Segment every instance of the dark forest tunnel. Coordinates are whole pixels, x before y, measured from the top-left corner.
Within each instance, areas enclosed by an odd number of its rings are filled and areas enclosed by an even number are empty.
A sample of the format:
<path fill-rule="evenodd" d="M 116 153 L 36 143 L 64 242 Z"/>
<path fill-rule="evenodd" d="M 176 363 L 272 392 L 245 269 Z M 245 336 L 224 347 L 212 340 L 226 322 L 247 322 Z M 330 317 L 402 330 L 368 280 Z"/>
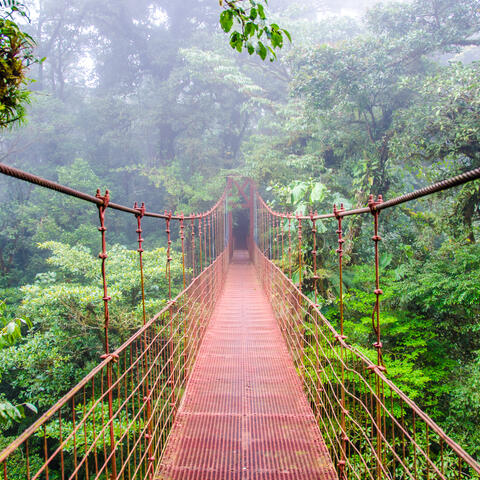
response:
<path fill-rule="evenodd" d="M 233 211 L 233 226 L 234 248 L 236 250 L 246 250 L 248 247 L 248 239 L 250 222 L 249 217 L 249 209 L 238 209 Z"/>

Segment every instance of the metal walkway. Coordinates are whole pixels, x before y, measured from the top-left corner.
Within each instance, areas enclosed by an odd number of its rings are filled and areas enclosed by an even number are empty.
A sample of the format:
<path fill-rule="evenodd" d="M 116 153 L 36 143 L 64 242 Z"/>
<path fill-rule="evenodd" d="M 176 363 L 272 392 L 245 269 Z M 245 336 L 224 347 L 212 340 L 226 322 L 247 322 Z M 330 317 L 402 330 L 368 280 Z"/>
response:
<path fill-rule="evenodd" d="M 216 306 L 192 373 L 156 478 L 160 480 L 187 479 L 209 480 L 284 479 L 337 479 L 325 445 L 267 298 L 249 261 L 247 252 L 236 251 L 223 290 Z"/>

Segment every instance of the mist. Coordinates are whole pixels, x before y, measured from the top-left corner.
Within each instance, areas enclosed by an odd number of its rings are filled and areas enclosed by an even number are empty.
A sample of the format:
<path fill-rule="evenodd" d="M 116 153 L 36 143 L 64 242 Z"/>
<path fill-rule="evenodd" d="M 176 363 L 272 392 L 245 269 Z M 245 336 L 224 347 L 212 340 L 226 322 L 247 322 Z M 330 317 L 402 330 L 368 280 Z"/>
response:
<path fill-rule="evenodd" d="M 26 28 L 37 43 L 36 55 L 46 60 L 30 69 L 32 96 L 27 112 L 26 124 L 1 137 L 2 158 L 25 168 L 42 173 L 83 161 L 127 203 L 140 196 L 173 209 L 198 208 L 205 205 L 219 189 L 226 172 L 243 168 L 245 164 L 243 149 L 265 115 L 271 113 L 272 101 L 280 105 L 288 102 L 289 84 L 292 78 L 291 61 L 295 47 L 310 41 L 318 43 L 346 38 L 359 32 L 363 14 L 374 1 L 353 1 L 271 2 L 271 15 L 293 30 L 293 46 L 288 45 L 276 63 L 267 65 L 245 54 L 239 56 L 228 45 L 228 38 L 218 26 L 219 10 L 214 2 L 140 1 L 104 2 L 101 8 L 86 0 L 64 2 L 41 0 L 29 4 L 30 23 Z M 343 25 L 337 38 L 324 28 L 332 16 Z M 192 197 L 187 185 L 204 190 L 201 195 Z"/>
<path fill-rule="evenodd" d="M 226 185 L 254 186 L 274 211 L 290 212 L 291 217 L 272 214 L 270 230 L 262 224 L 264 248 L 277 247 L 272 270 L 291 276 L 280 284 L 299 289 L 324 321 L 338 330 L 344 312 L 348 342 L 372 360 L 382 347 L 389 377 L 473 457 L 480 458 L 478 381 L 480 377 L 480 294 L 480 188 L 477 181 L 380 213 L 372 226 L 373 199 L 390 199 L 438 181 L 480 168 L 480 0 L 304 0 L 244 1 L 249 14 L 242 17 L 231 3 L 214 0 L 30 0 L 18 22 L 36 43 L 33 55 L 19 63 L 27 72 L 14 83 L 17 104 L 0 109 L 0 162 L 93 195 L 108 189 L 111 201 L 131 208 L 144 202 L 148 211 L 163 213 L 162 219 L 143 218 L 143 232 L 134 216 L 107 209 L 107 227 L 98 228 L 98 207 L 1 174 L 0 191 L 0 341 L 12 322 L 17 336 L 0 344 L 0 443 L 7 445 L 34 416 L 2 422 L 3 400 L 11 405 L 31 404 L 42 413 L 97 364 L 104 347 L 104 300 L 98 256 L 99 246 L 112 284 L 112 346 L 122 345 L 146 320 L 142 315 L 155 315 L 197 274 L 194 254 L 203 247 L 191 241 L 186 265 L 182 214 L 190 215 L 187 235 L 202 227 L 194 213 L 206 211 L 221 198 L 222 235 L 227 231 L 229 208 L 233 209 L 233 232 L 242 250 L 253 245 L 253 217 L 244 192 L 221 197 Z M 136 260 L 145 250 L 147 304 L 143 303 Z M 343 229 L 332 223 L 340 206 L 366 213 L 344 219 Z M 372 305 L 382 314 L 382 343 L 372 327 Z M 41 465 L 45 450 L 54 446 L 54 436 L 32 450 Z M 443 439 L 428 451 L 444 468 Z M 307 342 L 313 331 L 307 310 L 301 334 Z M 178 212 L 177 223 L 170 229 L 170 218 L 166 212 Z M 346 308 L 339 313 L 339 292 L 344 292 Z M 213 249 L 231 245 L 220 236 Z M 330 218 L 313 223 L 314 211 Z M 418 446 L 410 449 L 416 470 Z M 429 441 L 429 426 L 417 439 Z M 404 400 L 394 406 L 403 418 Z M 454 470 L 452 458 L 445 455 L 446 467 Z M 419 463 L 421 475 L 431 467 Z"/>

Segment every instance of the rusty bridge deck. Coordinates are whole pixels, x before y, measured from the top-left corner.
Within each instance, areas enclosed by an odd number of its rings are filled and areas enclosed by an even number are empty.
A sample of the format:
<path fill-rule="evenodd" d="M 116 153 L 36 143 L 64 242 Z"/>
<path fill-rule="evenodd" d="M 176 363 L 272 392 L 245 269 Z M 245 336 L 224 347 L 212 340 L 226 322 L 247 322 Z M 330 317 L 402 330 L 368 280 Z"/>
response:
<path fill-rule="evenodd" d="M 160 480 L 187 479 L 210 480 L 283 479 L 337 479 L 332 463 L 272 310 L 245 252 L 235 252 L 223 291 L 214 311 L 189 382 L 156 478 Z"/>

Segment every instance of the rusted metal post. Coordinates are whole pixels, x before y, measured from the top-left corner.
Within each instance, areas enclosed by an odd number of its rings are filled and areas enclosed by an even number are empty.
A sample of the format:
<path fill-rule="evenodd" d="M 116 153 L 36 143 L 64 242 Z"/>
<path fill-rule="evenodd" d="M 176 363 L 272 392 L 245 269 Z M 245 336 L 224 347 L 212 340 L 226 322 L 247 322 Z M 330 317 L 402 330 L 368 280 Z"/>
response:
<path fill-rule="evenodd" d="M 292 279 L 292 260 L 291 256 L 292 250 L 292 241 L 291 236 L 292 238 L 291 231 L 291 216 L 292 215 L 288 214 L 288 256 L 289 274 L 289 278 Z"/>
<path fill-rule="evenodd" d="M 313 269 L 314 291 L 314 303 L 318 308 L 318 281 L 319 277 L 317 271 L 317 240 L 316 235 L 317 237 L 316 220 L 312 211 L 310 215 L 312 223 L 312 234 L 313 240 L 312 238 L 313 246 L 312 252 L 313 264 Z"/>
<path fill-rule="evenodd" d="M 202 249 L 203 251 L 202 244 L 202 218 L 200 215 L 199 217 L 198 235 L 199 241 L 199 254 L 200 268 L 199 272 L 200 274 L 203 270 L 203 258 Z"/>
<path fill-rule="evenodd" d="M 344 314 L 343 291 L 343 246 L 344 242 L 342 224 L 343 217 L 339 214 L 345 211 L 342 203 L 339 212 L 334 204 L 333 210 L 338 223 L 337 236 L 338 234 L 338 248 L 336 251 L 338 255 L 339 277 L 339 301 L 340 323 L 340 335 L 336 336 L 339 343 L 341 366 L 341 439 L 341 458 L 338 464 L 339 474 L 340 480 L 347 480 L 346 469 L 346 450 L 348 437 L 346 431 L 346 417 L 345 394 L 345 355 L 344 342 L 347 338 L 344 334 Z"/>
<path fill-rule="evenodd" d="M 382 239 L 379 235 L 379 211 L 376 207 L 384 202 L 380 194 L 376 202 L 371 194 L 368 205 L 374 218 L 374 236 L 372 237 L 375 247 L 375 289 L 374 291 L 376 298 L 375 304 L 372 315 L 372 324 L 374 332 L 376 336 L 376 341 L 373 345 L 377 351 L 377 364 L 373 371 L 376 376 L 376 416 L 377 450 L 376 455 L 377 469 L 377 478 L 380 480 L 383 476 L 382 453 L 383 449 L 382 430 L 382 404 L 381 399 L 382 393 L 380 379 L 377 372 L 386 370 L 384 364 L 382 354 L 381 329 L 380 324 L 380 297 L 384 292 L 380 289 L 379 272 L 379 243 Z"/>
<path fill-rule="evenodd" d="M 297 216 L 298 226 L 298 247 L 299 251 L 298 255 L 299 269 L 299 280 L 298 287 L 301 293 L 302 291 L 302 274 L 303 266 L 302 245 L 302 218 L 299 216 Z"/>
<path fill-rule="evenodd" d="M 249 222 L 249 243 L 248 247 L 250 254 L 251 259 L 253 260 L 252 255 L 253 255 L 254 235 L 254 222 L 255 224 L 254 215 L 254 187 L 253 180 L 250 179 L 249 184 Z"/>
<path fill-rule="evenodd" d="M 112 365 L 115 359 L 110 353 L 109 340 L 109 302 L 111 298 L 108 294 L 108 289 L 106 275 L 106 261 L 108 257 L 106 246 L 106 233 L 107 229 L 105 225 L 105 213 L 108 208 L 110 197 L 108 189 L 103 197 L 98 189 L 96 197 L 102 201 L 102 204 L 97 205 L 99 213 L 99 217 L 100 225 L 99 230 L 101 233 L 101 242 L 102 250 L 98 257 L 101 259 L 101 271 L 103 284 L 104 320 L 105 354 L 100 357 L 103 359 L 108 359 L 112 360 L 108 363 L 107 370 L 108 404 L 109 422 L 110 450 L 112 475 L 111 476 L 112 480 L 116 480 L 117 476 L 115 436 L 113 422 L 113 396 L 112 385 L 113 369 Z"/>
<path fill-rule="evenodd" d="M 315 349 L 315 373 L 316 377 L 315 388 L 315 395 L 314 402 L 315 412 L 317 415 L 321 412 L 318 406 L 320 403 L 320 372 L 319 343 L 319 337 L 318 314 L 314 310 L 312 315 L 315 323 L 314 327 Z M 312 236 L 313 248 L 312 252 L 313 262 L 314 295 L 314 301 L 315 307 L 319 308 L 318 299 L 318 287 L 317 283 L 319 278 L 317 270 L 317 234 L 316 221 L 313 212 L 311 212 L 310 216 L 312 223 Z M 283 235 L 282 237 L 282 245 L 283 243 Z"/>
<path fill-rule="evenodd" d="M 171 247 L 172 243 L 171 236 L 171 221 L 172 213 L 171 211 L 166 219 L 167 249 L 167 273 L 168 285 L 169 307 L 169 324 L 170 328 L 169 341 L 169 357 L 168 361 L 169 367 L 169 376 L 171 388 L 171 400 L 170 405 L 172 409 L 174 418 L 175 417 L 176 405 L 176 394 L 175 390 L 176 386 L 175 381 L 174 342 L 173 310 L 172 293 L 171 268 L 171 263 L 172 259 L 171 254 Z"/>
<path fill-rule="evenodd" d="M 196 275 L 195 256 L 195 247 L 196 249 L 195 242 L 195 221 L 192 217 L 191 224 L 191 251 L 192 251 L 191 255 L 191 259 L 192 265 L 191 264 L 192 272 L 192 280 L 194 279 Z"/>
<path fill-rule="evenodd" d="M 143 337 L 144 348 L 143 359 L 143 375 L 147 375 L 146 384 L 142 389 L 144 395 L 143 400 L 146 405 L 146 413 L 147 431 L 145 434 L 145 442 L 148 453 L 148 476 L 149 480 L 153 479 L 154 470 L 154 466 L 152 426 L 152 417 L 151 392 L 148 372 L 149 368 L 147 351 L 148 351 L 147 333 L 145 329 Z M 145 291 L 144 280 L 143 253 L 144 252 L 143 245 L 144 240 L 142 237 L 142 222 L 146 209 L 143 202 L 140 208 L 135 201 L 134 208 L 138 212 L 136 216 L 137 222 L 138 246 L 140 277 L 142 302 L 143 324 L 144 326 L 146 323 Z"/>
<path fill-rule="evenodd" d="M 183 289 L 187 288 L 186 287 L 186 277 L 185 256 L 185 235 L 184 216 L 182 212 L 180 222 L 180 235 L 181 243 L 182 261 L 183 283 Z"/>

